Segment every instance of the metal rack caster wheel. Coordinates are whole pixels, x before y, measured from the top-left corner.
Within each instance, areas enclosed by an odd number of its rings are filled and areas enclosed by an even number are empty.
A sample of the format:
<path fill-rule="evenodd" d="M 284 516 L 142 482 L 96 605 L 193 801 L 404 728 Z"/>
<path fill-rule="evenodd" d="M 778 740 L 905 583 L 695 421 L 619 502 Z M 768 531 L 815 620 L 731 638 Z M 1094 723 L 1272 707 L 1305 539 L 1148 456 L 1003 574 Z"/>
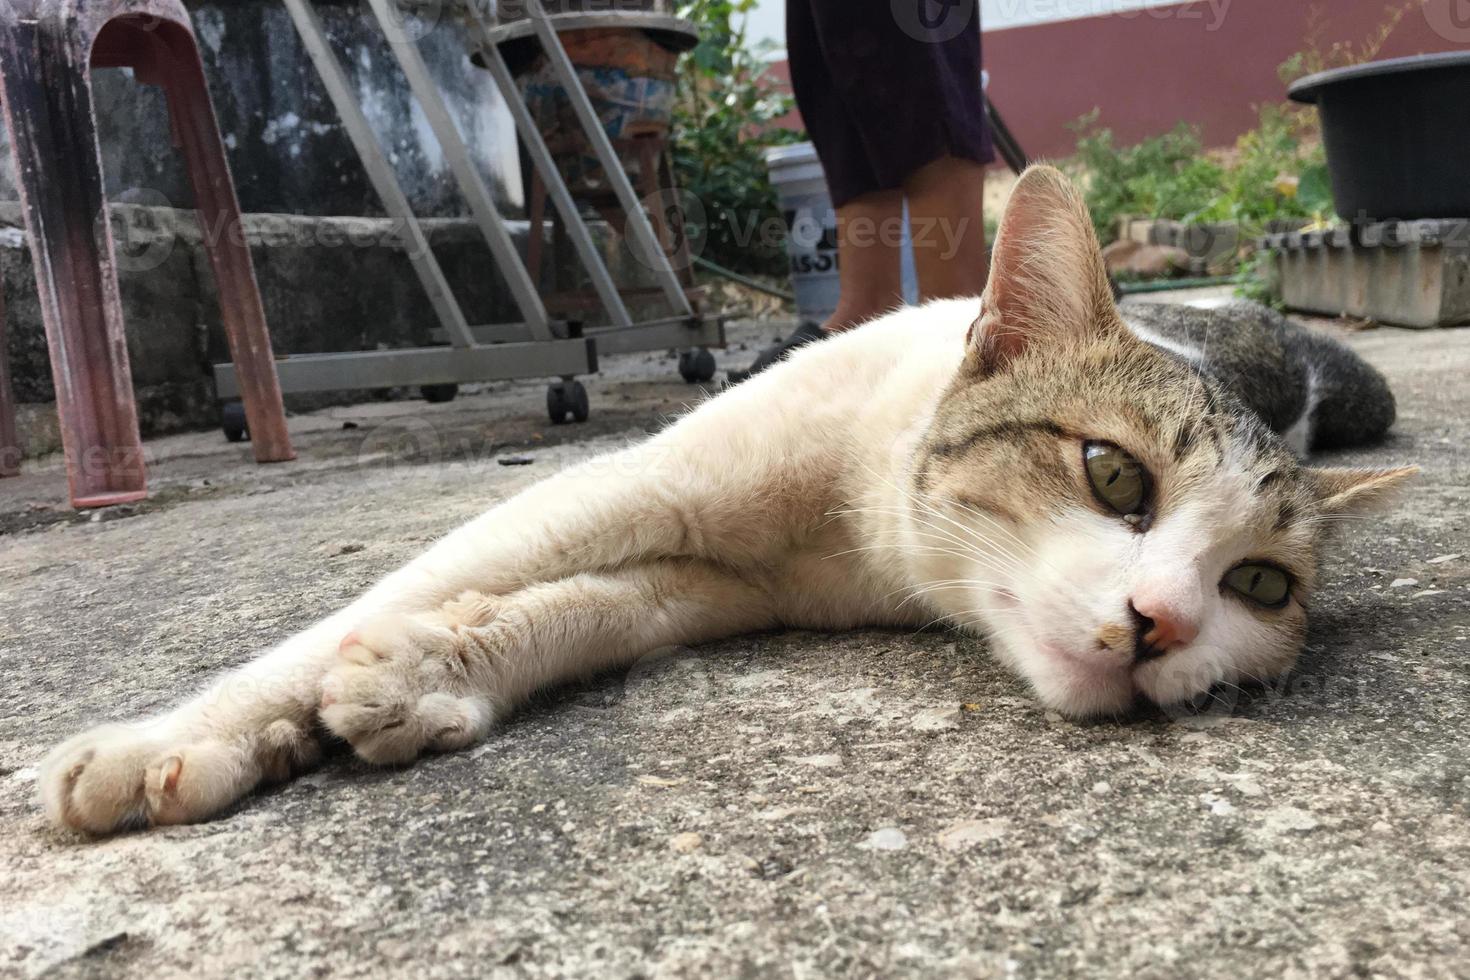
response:
<path fill-rule="evenodd" d="M 459 386 L 455 383 L 425 385 L 420 387 L 420 393 L 425 401 L 432 404 L 447 403 L 453 401 L 458 394 Z"/>
<path fill-rule="evenodd" d="M 678 369 L 681 376 L 687 383 L 698 383 L 712 380 L 716 372 L 716 361 L 714 356 L 706 347 L 683 351 L 679 354 Z"/>
<path fill-rule="evenodd" d="M 564 424 L 569 416 L 577 422 L 585 422 L 590 414 L 590 405 L 585 387 L 577 380 L 553 383 L 547 387 L 547 409 L 552 424 Z"/>
<path fill-rule="evenodd" d="M 249 439 L 249 432 L 243 403 L 239 401 L 231 401 L 223 404 L 221 411 L 221 425 L 226 438 L 230 443 L 238 443 Z"/>

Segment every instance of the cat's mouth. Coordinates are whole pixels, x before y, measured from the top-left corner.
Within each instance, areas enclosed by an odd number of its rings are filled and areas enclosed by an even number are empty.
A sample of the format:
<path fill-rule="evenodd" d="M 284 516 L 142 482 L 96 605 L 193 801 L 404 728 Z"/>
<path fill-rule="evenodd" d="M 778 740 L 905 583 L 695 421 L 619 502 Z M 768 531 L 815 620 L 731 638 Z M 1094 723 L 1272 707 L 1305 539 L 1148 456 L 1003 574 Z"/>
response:
<path fill-rule="evenodd" d="M 1146 667 L 1152 662 L 1134 659 L 1131 651 L 1123 651 L 1099 642 L 1090 630 L 1085 641 L 1069 642 L 1046 636 L 1047 632 L 1027 615 L 1028 605 L 1016 592 L 1006 588 L 995 588 L 991 593 L 994 610 L 1007 613 L 1008 625 L 999 631 L 1007 639 L 1003 642 L 1019 660 L 1018 666 L 1037 683 L 1044 700 L 1063 711 L 1080 716 L 1114 713 L 1125 709 L 1139 699 L 1151 703 L 1156 702 L 1149 692 Z"/>
<path fill-rule="evenodd" d="M 1115 676 L 1121 673 L 1133 673 L 1133 668 L 1142 664 L 1130 655 L 1126 656 L 1104 643 L 1095 640 L 1084 648 L 1073 644 L 1066 644 L 1042 638 L 1025 613 L 1021 598 L 1009 589 L 998 587 L 993 592 L 997 606 L 1002 610 L 1017 614 L 1027 639 L 1045 656 L 1066 666 Z"/>
<path fill-rule="evenodd" d="M 1096 698 L 1107 699 L 1107 708 L 1080 711 L 1085 715 L 1124 710 L 1128 706 L 1144 705 L 1167 708 L 1175 706 L 1187 707 L 1196 711 L 1209 707 L 1218 699 L 1213 694 L 1213 684 L 1196 690 L 1188 689 L 1181 693 L 1161 693 L 1155 661 L 1122 656 L 1102 646 L 1095 650 L 1081 651 L 1073 647 L 1038 640 L 1034 642 L 1035 649 L 1055 667 L 1059 666 L 1067 679 L 1066 686 L 1073 691 L 1086 691 Z"/>

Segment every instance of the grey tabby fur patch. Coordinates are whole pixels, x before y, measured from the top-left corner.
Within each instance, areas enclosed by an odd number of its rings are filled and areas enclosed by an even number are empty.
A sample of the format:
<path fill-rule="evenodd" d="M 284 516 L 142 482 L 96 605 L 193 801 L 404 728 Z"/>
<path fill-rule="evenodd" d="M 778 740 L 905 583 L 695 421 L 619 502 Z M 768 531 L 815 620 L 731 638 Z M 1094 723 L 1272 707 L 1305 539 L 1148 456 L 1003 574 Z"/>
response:
<path fill-rule="evenodd" d="M 1395 400 L 1383 376 L 1357 354 L 1331 337 L 1309 330 L 1261 304 L 1243 301 L 1212 309 L 1166 304 L 1125 304 L 1119 310 L 1133 333 L 1231 391 L 1299 453 L 1366 444 L 1381 440 L 1395 419 Z"/>

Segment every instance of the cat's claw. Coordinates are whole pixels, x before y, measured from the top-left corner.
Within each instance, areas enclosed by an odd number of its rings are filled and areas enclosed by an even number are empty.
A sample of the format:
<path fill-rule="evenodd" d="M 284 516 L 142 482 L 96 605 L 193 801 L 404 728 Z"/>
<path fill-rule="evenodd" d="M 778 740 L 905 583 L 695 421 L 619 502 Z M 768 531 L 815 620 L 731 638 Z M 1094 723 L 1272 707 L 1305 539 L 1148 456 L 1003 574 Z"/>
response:
<path fill-rule="evenodd" d="M 384 616 L 367 622 L 342 640 L 335 665 L 324 678 L 320 706 L 320 719 L 329 730 L 349 742 L 360 757 L 375 764 L 403 764 L 411 761 L 425 750 L 450 751 L 463 748 L 483 737 L 490 729 L 494 715 L 489 699 L 477 692 L 465 639 L 455 629 L 406 616 Z"/>
<path fill-rule="evenodd" d="M 258 732 L 231 739 L 186 737 L 165 722 L 101 726 L 76 736 L 53 750 L 42 764 L 38 780 L 43 806 L 53 825 L 96 835 L 152 826 L 195 822 L 217 813 L 264 780 L 280 780 L 315 762 L 320 749 L 302 725 L 279 719 Z"/>

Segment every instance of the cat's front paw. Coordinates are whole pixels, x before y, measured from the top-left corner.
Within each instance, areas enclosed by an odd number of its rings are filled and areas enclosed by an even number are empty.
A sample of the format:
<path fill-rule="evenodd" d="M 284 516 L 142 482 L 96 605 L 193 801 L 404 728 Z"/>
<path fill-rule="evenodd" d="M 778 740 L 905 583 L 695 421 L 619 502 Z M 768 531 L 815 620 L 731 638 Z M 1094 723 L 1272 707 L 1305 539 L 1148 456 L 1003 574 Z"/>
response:
<path fill-rule="evenodd" d="M 98 835 L 150 826 L 189 823 L 213 816 L 265 780 L 279 780 L 314 763 L 320 749 L 301 724 L 279 719 L 260 731 L 236 737 L 195 737 L 169 722 L 104 725 L 79 734 L 53 750 L 42 763 L 38 780 L 42 804 L 52 824 L 76 831 Z"/>
<path fill-rule="evenodd" d="M 336 663 L 323 681 L 320 717 L 326 728 L 349 742 L 360 757 L 375 764 L 404 764 L 426 750 L 449 751 L 463 748 L 483 737 L 491 727 L 494 710 L 484 693 L 478 652 L 456 628 L 441 624 L 445 618 L 396 615 L 372 619 L 342 640 Z"/>

